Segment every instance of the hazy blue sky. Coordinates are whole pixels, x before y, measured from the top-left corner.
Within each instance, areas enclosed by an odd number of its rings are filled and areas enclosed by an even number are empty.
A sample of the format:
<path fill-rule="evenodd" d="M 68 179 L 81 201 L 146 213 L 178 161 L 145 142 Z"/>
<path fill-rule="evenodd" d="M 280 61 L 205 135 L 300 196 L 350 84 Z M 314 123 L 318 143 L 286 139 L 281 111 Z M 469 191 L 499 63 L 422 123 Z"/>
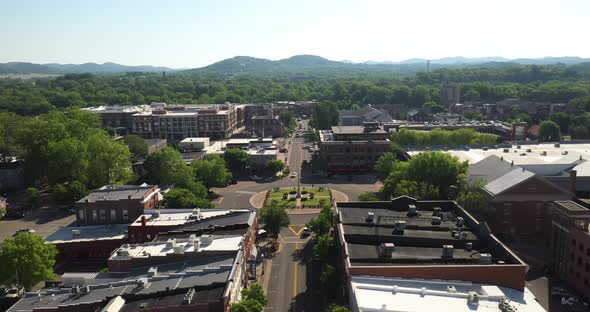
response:
<path fill-rule="evenodd" d="M 576 56 L 590 57 L 590 0 L 412 0 L 356 1 L 334 0 L 259 1 L 255 0 L 175 1 L 74 0 L 70 1 L 52 0 L 0 0 L 0 62 L 14 61 L 76 63 L 109 61 L 131 65 L 159 65 L 173 67 L 197 67 L 238 55 L 277 59 L 299 54 L 313 54 L 336 60 L 400 60 L 417 57 L 436 58 L 459 55 L 468 57 L 497 56 L 510 57 Z"/>

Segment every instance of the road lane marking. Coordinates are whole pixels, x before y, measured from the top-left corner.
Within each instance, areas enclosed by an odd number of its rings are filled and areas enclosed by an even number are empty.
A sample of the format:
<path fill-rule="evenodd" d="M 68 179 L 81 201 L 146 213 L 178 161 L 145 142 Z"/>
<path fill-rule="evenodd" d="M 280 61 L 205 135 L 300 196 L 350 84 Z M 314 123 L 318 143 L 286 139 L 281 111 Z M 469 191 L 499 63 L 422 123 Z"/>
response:
<path fill-rule="evenodd" d="M 298 263 L 296 259 L 294 261 L 294 281 L 293 296 L 293 300 L 295 300 L 296 295 L 297 297 L 298 290 L 297 292 L 298 276 Z M 297 244 L 295 250 L 296 252 L 299 248 L 299 244 Z"/>
<path fill-rule="evenodd" d="M 289 229 L 294 235 L 299 236 L 300 236 L 304 229 L 305 225 L 306 224 L 292 224 L 288 226 Z M 300 229 L 296 230 L 296 228 L 299 228 L 300 226 Z"/>

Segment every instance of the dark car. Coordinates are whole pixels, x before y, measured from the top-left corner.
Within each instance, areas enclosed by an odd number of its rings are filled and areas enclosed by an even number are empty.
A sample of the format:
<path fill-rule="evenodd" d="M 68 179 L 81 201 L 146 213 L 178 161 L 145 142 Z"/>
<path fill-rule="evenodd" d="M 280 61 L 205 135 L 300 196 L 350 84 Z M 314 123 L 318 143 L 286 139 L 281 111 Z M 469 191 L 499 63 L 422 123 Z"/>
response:
<path fill-rule="evenodd" d="M 6 212 L 4 217 L 9 218 L 21 218 L 25 217 L 25 211 L 23 210 L 12 209 L 8 209 Z"/>
<path fill-rule="evenodd" d="M 21 233 L 27 233 L 34 234 L 35 232 L 35 230 L 27 228 L 23 229 L 20 229 L 16 231 L 13 235 L 13 237 L 16 236 Z"/>

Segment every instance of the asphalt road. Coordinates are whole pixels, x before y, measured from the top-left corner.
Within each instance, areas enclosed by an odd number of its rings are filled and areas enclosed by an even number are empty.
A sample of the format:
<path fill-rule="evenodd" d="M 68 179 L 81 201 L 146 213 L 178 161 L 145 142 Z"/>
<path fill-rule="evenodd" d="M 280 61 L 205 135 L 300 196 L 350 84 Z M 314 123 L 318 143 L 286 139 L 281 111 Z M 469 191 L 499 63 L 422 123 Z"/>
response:
<path fill-rule="evenodd" d="M 318 283 L 314 277 L 319 276 L 317 266 L 312 262 L 313 248 L 310 237 L 302 238 L 300 237 L 304 224 L 317 215 L 290 215 L 290 226 L 281 230 L 280 237 L 280 245 L 279 249 L 272 260 L 269 283 L 267 289 L 267 293 L 269 300 L 265 308 L 266 312 L 285 311 L 320 311 L 318 304 L 322 300 L 319 298 Z"/>
<path fill-rule="evenodd" d="M 11 219 L 7 218 L 0 221 L 0 242 L 4 241 L 7 237 L 11 237 L 17 230 L 27 228 L 35 230 L 35 234 L 36 234 L 44 238 L 51 234 L 61 227 L 68 226 L 75 223 L 75 215 L 67 211 L 55 209 L 40 209 L 25 217 L 17 219 Z"/>

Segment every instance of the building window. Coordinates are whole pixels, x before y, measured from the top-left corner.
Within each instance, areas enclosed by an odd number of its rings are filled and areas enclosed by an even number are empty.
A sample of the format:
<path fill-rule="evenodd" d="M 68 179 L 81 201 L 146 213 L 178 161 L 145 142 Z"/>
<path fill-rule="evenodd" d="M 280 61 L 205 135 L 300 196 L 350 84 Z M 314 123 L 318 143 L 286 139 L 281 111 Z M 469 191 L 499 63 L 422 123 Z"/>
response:
<path fill-rule="evenodd" d="M 106 219 L 106 210 L 104 209 L 100 209 L 100 217 L 101 221 L 105 221 Z"/>
<path fill-rule="evenodd" d="M 586 263 L 585 266 L 585 270 L 586 272 L 590 272 L 590 263 Z"/>
<path fill-rule="evenodd" d="M 95 221 L 97 220 L 97 212 L 96 210 L 92 210 L 92 220 Z"/>
<path fill-rule="evenodd" d="M 80 220 L 84 220 L 84 209 L 83 211 L 82 209 L 78 211 L 79 218 Z"/>
<path fill-rule="evenodd" d="M 578 266 L 581 266 L 582 264 L 582 258 L 580 257 L 578 257 L 578 261 L 576 262 L 578 262 Z"/>
<path fill-rule="evenodd" d="M 126 209 L 124 209 L 123 212 L 123 220 L 128 220 L 129 218 L 128 214 L 128 210 Z"/>
<path fill-rule="evenodd" d="M 574 239 L 572 239 L 572 244 L 575 248 L 576 244 L 576 240 Z"/>
<path fill-rule="evenodd" d="M 116 220 L 116 211 L 115 209 L 111 209 L 110 212 L 110 216 L 111 220 Z"/>
<path fill-rule="evenodd" d="M 583 244 L 580 243 L 579 247 L 579 251 L 582 252 L 583 252 L 584 248 Z"/>

